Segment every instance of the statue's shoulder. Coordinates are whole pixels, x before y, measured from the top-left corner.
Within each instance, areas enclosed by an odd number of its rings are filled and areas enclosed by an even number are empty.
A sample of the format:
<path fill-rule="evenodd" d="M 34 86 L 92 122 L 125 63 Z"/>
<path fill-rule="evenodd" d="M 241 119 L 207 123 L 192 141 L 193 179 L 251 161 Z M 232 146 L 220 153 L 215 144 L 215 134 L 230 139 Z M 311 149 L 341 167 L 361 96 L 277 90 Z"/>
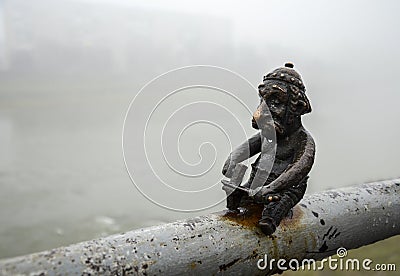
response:
<path fill-rule="evenodd" d="M 302 126 L 290 136 L 290 139 L 296 141 L 305 141 L 305 140 L 309 141 L 314 142 L 314 140 L 311 134 L 308 130 L 303 127 L 305 126 Z"/>

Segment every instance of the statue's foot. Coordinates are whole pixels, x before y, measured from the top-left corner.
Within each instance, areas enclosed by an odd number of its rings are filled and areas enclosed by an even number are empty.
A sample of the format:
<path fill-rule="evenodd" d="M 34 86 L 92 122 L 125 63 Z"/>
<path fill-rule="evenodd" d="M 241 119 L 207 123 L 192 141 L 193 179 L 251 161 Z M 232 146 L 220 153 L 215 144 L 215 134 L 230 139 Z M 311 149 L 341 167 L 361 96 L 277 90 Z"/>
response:
<path fill-rule="evenodd" d="M 235 215 L 239 214 L 240 210 L 238 209 L 230 209 L 228 207 L 225 213 L 231 215 Z"/>
<path fill-rule="evenodd" d="M 238 209 L 240 202 L 241 195 L 237 193 L 233 192 L 232 194 L 228 195 L 227 200 L 227 205 L 226 205 L 229 210 L 238 212 Z"/>
<path fill-rule="evenodd" d="M 268 217 L 264 217 L 266 218 L 262 218 L 259 222 L 259 225 L 262 231 L 265 235 L 270 235 L 274 233 L 276 229 L 276 227 L 275 223 L 272 218 Z"/>
<path fill-rule="evenodd" d="M 227 209 L 225 212 L 226 215 L 233 216 L 240 218 L 245 218 L 249 210 L 243 207 L 239 207 L 235 209 Z"/>

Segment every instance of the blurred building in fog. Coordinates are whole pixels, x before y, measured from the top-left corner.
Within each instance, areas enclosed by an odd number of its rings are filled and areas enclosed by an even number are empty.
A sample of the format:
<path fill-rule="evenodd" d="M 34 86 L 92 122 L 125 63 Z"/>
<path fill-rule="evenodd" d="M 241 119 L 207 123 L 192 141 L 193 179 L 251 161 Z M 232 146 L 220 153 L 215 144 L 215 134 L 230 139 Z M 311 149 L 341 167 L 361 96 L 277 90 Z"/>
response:
<path fill-rule="evenodd" d="M 194 63 L 193 58 L 203 57 L 204 60 L 214 64 L 232 53 L 226 52 L 232 49 L 232 31 L 229 21 L 220 18 L 161 11 L 151 9 L 126 7 L 121 5 L 87 3 L 78 1 L 61 1 L 41 0 L 29 2 L 18 0 L 6 0 L 0 7 L 1 12 L 0 39 L 1 43 L 0 68 L 4 73 L 49 74 L 90 74 L 94 71 L 108 73 L 127 73 L 132 74 L 139 69 L 141 73 L 157 71 L 156 64 L 175 64 L 176 59 L 187 65 Z M 220 52 L 226 54 L 222 58 Z"/>

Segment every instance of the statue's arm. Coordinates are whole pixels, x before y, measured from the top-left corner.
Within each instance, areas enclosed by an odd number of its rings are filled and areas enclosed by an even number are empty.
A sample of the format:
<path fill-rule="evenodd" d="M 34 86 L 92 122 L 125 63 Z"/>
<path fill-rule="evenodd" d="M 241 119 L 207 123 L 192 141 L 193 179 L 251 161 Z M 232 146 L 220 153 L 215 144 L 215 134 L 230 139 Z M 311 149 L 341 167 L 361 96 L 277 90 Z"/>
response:
<path fill-rule="evenodd" d="M 295 141 L 295 151 L 294 160 L 280 176 L 269 185 L 263 188 L 261 192 L 263 195 L 283 190 L 288 188 L 299 183 L 303 178 L 307 176 L 311 169 L 314 162 L 315 152 L 315 145 L 314 141 L 312 137 L 307 131 L 303 129 L 298 141 Z"/>
<path fill-rule="evenodd" d="M 261 134 L 262 133 L 258 132 L 257 133 L 237 147 L 237 148 L 232 151 L 225 163 L 223 167 L 222 173 L 227 176 L 229 176 L 236 165 L 236 164 L 248 159 L 249 158 L 260 152 L 261 152 L 261 146 L 262 142 L 261 138 Z"/>

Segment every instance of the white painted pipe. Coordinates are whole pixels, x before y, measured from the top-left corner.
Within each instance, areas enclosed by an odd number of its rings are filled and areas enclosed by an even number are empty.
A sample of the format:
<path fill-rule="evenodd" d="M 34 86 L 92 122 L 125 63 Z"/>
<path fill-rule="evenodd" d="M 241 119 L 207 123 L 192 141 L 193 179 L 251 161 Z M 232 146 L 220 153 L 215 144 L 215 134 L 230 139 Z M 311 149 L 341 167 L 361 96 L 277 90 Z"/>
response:
<path fill-rule="evenodd" d="M 300 261 L 306 258 L 313 258 L 317 260 L 336 254 L 337 247 L 352 249 L 400 234 L 400 179 L 391 180 L 332 190 L 306 196 L 294 209 L 292 218 L 286 218 L 271 237 L 265 236 L 257 227 L 261 209 L 254 205 L 245 217 L 231 217 L 222 212 L 133 231 L 29 255 L 0 261 L 0 275 L 73 275 L 92 274 L 121 275 L 129 274 L 154 275 L 211 275 L 216 274 L 247 275 L 270 274 L 276 271 L 276 267 L 272 270 L 260 270 L 256 263 L 266 255 L 271 259 L 294 258 Z"/>

